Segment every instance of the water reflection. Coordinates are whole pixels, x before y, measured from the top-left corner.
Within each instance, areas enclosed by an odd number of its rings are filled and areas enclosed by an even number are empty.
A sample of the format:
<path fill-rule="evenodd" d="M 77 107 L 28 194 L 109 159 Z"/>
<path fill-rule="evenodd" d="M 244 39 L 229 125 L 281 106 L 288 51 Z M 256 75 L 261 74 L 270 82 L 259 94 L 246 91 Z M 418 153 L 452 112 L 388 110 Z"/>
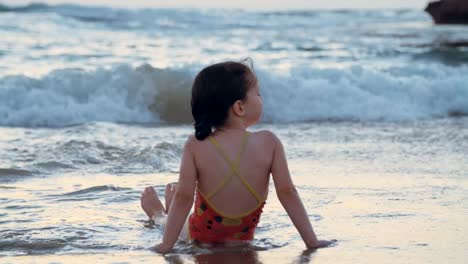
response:
<path fill-rule="evenodd" d="M 237 250 L 233 251 L 222 251 L 209 253 L 205 254 L 201 254 L 193 255 L 193 259 L 194 263 L 213 264 L 217 264 L 221 263 L 226 264 L 236 264 L 240 263 L 247 264 L 255 264 L 262 263 L 258 257 L 258 252 L 254 250 Z M 168 263 L 175 264 L 186 263 L 183 258 L 179 255 L 168 255 L 164 257 Z M 300 263 L 305 263 L 304 261 Z"/>
<path fill-rule="evenodd" d="M 302 252 L 302 254 L 296 259 L 298 260 L 294 263 L 306 264 L 304 263 L 311 263 L 311 262 L 313 258 L 313 253 L 317 252 L 316 251 L 316 249 L 307 249 Z"/>

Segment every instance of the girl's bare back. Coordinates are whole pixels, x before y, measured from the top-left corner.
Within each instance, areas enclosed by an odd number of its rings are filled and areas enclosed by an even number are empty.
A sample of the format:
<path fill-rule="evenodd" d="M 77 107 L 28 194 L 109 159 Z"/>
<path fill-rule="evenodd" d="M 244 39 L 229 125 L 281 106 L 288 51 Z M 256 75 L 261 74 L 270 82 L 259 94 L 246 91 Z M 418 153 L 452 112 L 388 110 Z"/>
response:
<path fill-rule="evenodd" d="M 198 188 L 205 194 L 212 192 L 229 176 L 229 181 L 210 199 L 213 205 L 218 209 L 230 215 L 237 215 L 250 210 L 258 205 L 258 201 L 242 182 L 224 158 L 220 152 L 210 140 L 199 141 L 194 139 L 192 148 L 196 155 L 194 155 L 197 173 Z M 259 132 L 249 133 L 245 148 L 240 158 L 237 168 L 239 173 L 259 195 L 265 199 L 268 194 L 269 179 L 273 157 L 274 142 L 270 131 L 260 131 Z M 234 130 L 230 131 L 220 131 L 213 133 L 212 137 L 215 139 L 231 161 L 234 163 L 240 152 L 242 147 L 242 143 L 245 132 L 240 130 Z"/>

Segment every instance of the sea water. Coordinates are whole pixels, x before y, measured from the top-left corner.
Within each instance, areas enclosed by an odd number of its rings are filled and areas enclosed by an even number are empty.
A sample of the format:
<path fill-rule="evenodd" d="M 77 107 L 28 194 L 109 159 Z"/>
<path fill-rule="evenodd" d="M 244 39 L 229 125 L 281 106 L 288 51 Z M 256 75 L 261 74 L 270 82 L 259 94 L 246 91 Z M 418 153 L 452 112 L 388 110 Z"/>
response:
<path fill-rule="evenodd" d="M 428 16 L 419 10 L 258 11 L 211 9 L 120 9 L 108 7 L 33 4 L 25 7 L 0 6 L 0 263 L 119 262 L 219 263 L 220 259 L 238 263 L 463 263 L 468 260 L 468 85 L 468 30 L 461 26 L 434 26 Z M 191 83 L 196 73 L 209 63 L 251 57 L 259 79 L 264 108 L 262 122 L 250 131 L 268 129 L 277 134 L 285 146 L 292 176 L 319 238 L 339 240 L 332 248 L 308 251 L 278 200 L 272 184 L 264 214 L 251 247 L 240 249 L 200 249 L 185 243 L 177 243 L 173 253 L 164 257 L 152 253 L 148 248 L 162 240 L 162 227 L 149 221 L 139 206 L 140 192 L 151 184 L 163 198 L 165 184 L 177 180 L 183 143 L 192 132 L 189 100 Z"/>

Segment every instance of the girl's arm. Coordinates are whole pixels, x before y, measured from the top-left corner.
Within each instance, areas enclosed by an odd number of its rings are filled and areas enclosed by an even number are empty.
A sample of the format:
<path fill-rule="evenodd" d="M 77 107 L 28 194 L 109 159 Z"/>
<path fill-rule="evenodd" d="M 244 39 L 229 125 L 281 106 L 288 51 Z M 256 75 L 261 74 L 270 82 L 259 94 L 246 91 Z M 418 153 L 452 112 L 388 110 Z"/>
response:
<path fill-rule="evenodd" d="M 275 186 L 277 195 L 282 205 L 285 209 L 296 228 L 300 234 L 304 242 L 308 248 L 312 248 L 325 247 L 331 244 L 331 242 L 323 240 L 318 240 L 310 222 L 309 218 L 291 178 L 288 167 L 283 145 L 279 139 L 274 135 L 272 134 L 274 142 L 275 140 L 273 158 L 271 171 Z"/>
<path fill-rule="evenodd" d="M 192 135 L 185 144 L 180 169 L 180 174 L 176 190 L 169 210 L 166 224 L 162 243 L 161 243 L 154 248 L 159 253 L 168 253 L 177 241 L 179 234 L 193 204 L 195 187 L 196 187 L 197 172 L 195 164 L 194 156 L 192 151 L 195 138 Z"/>

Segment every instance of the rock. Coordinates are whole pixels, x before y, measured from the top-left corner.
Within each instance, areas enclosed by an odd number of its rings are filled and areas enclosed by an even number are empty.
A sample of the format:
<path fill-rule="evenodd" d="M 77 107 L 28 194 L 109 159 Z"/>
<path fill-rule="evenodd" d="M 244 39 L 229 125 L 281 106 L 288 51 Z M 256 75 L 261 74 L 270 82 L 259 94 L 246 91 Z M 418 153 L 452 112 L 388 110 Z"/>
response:
<path fill-rule="evenodd" d="M 468 0 L 439 0 L 441 1 L 430 2 L 426 8 L 425 11 L 431 15 L 433 19 L 436 24 L 468 24 Z"/>

